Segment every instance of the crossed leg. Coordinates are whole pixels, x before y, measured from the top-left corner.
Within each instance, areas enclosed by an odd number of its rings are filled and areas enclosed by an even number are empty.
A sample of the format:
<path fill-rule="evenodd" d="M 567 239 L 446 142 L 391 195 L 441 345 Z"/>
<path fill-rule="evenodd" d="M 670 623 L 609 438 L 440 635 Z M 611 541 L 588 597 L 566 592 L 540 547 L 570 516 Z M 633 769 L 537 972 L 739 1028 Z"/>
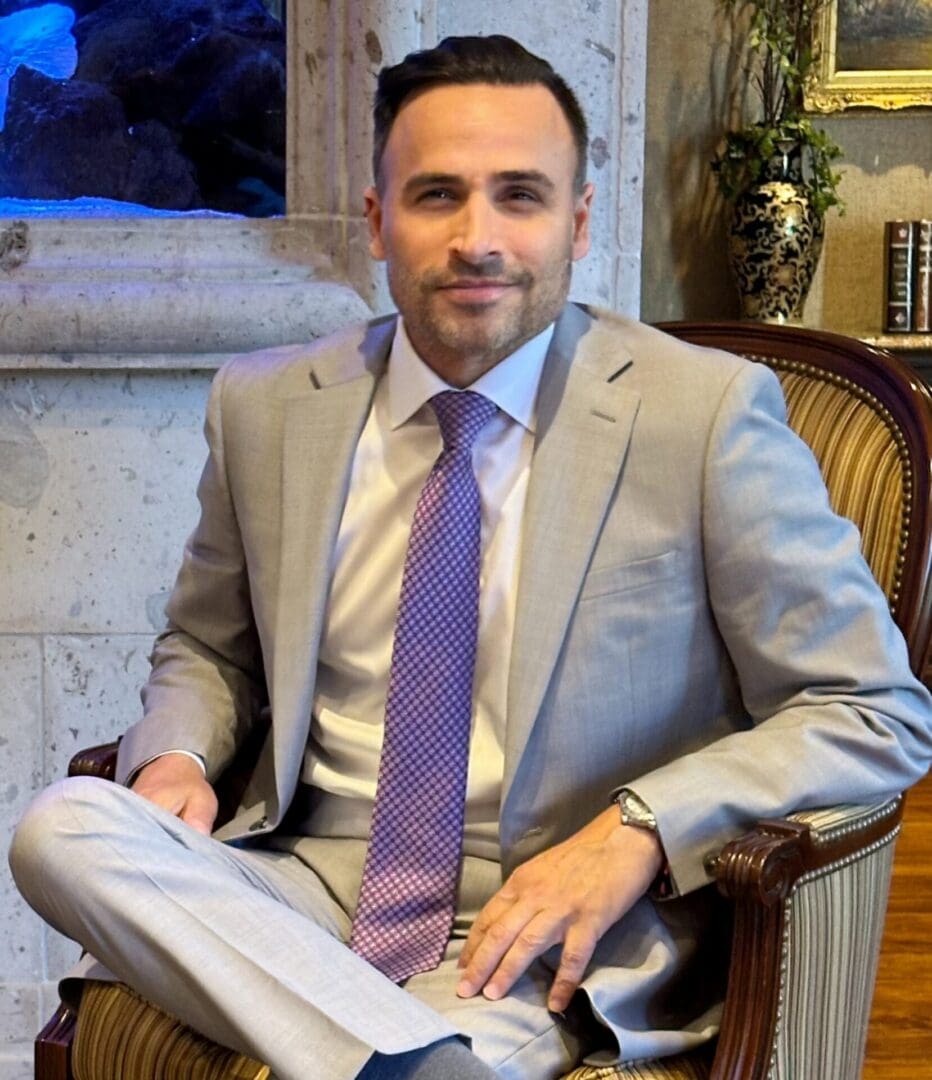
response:
<path fill-rule="evenodd" d="M 457 941 L 438 970 L 412 978 L 402 990 L 346 947 L 351 919 L 309 865 L 288 851 L 234 847 L 211 840 L 124 787 L 86 777 L 61 781 L 40 795 L 27 812 L 15 836 L 10 858 L 17 884 L 31 905 L 53 926 L 75 940 L 144 997 L 212 1039 L 267 1062 L 280 1080 L 355 1077 L 373 1053 L 394 1056 L 465 1034 L 477 1054 L 504 1077 L 558 1075 L 574 1061 L 578 1046 L 556 1026 L 545 1005 L 548 973 L 535 965 L 503 1003 L 455 997 Z"/>

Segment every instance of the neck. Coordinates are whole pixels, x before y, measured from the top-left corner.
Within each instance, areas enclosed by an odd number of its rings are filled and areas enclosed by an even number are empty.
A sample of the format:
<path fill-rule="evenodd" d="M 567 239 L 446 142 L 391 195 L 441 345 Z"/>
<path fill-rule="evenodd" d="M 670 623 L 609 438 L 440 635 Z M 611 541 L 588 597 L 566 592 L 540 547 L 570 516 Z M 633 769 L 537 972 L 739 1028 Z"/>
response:
<path fill-rule="evenodd" d="M 504 356 L 487 357 L 483 356 L 459 356 L 452 358 L 443 358 L 434 355 L 424 356 L 418 351 L 424 361 L 436 374 L 452 387 L 462 389 L 471 385 L 503 359 Z"/>

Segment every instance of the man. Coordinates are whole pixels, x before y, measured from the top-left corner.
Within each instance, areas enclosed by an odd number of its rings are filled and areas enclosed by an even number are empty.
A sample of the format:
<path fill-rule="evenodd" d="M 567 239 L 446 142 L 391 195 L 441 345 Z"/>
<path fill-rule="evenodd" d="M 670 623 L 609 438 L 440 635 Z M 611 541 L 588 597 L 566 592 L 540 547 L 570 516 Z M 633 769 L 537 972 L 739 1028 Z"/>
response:
<path fill-rule="evenodd" d="M 702 859 L 757 818 L 805 806 L 890 795 L 920 777 L 931 755 L 928 695 L 909 673 L 905 649 L 860 555 L 855 530 L 831 514 L 813 458 L 785 426 L 778 383 L 762 366 L 683 345 L 636 323 L 566 304 L 572 262 L 586 254 L 593 186 L 585 182 L 586 125 L 573 96 L 548 65 L 506 38 L 457 38 L 382 72 L 376 109 L 375 186 L 365 193 L 373 256 L 384 260 L 400 315 L 316 344 L 238 359 L 218 374 L 209 403 L 201 521 L 190 540 L 144 695 L 145 717 L 122 741 L 117 785 L 68 781 L 41 796 L 18 831 L 12 858 L 19 885 L 41 913 L 144 995 L 211 1037 L 269 1062 L 278 1077 L 557 1077 L 587 1051 L 625 1060 L 675 1053 L 715 1034 L 719 975 L 705 956 L 719 916 Z M 267 705 L 273 723 L 236 817 L 208 839 L 217 809 L 212 785 Z M 433 859 L 456 831 L 454 881 Z M 479 410 L 453 434 L 450 411 Z"/>

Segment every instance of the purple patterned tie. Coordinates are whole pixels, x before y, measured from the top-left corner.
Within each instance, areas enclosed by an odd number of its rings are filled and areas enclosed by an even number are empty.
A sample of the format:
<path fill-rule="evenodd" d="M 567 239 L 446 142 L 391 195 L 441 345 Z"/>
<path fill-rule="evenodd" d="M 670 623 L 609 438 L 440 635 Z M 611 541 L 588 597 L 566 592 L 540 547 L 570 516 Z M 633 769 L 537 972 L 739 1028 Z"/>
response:
<path fill-rule="evenodd" d="M 444 391 L 431 399 L 443 437 L 443 449 L 421 491 L 413 521 L 404 567 L 385 711 L 384 736 L 370 838 L 350 946 L 396 983 L 437 966 L 442 958 L 452 926 L 460 866 L 477 638 L 480 549 L 480 498 L 472 462 L 472 446 L 479 432 L 497 411 L 494 403 L 471 391 Z"/>

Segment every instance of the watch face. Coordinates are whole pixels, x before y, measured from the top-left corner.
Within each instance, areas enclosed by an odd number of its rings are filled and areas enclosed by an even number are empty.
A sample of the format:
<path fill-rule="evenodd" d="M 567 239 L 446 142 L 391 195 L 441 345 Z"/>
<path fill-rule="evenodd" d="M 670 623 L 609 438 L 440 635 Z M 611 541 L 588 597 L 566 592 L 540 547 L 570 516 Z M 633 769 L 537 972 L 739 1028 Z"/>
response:
<path fill-rule="evenodd" d="M 621 814 L 622 825 L 633 826 L 656 830 L 656 821 L 653 814 L 638 796 L 632 792 L 624 792 L 619 795 L 618 802 Z"/>

